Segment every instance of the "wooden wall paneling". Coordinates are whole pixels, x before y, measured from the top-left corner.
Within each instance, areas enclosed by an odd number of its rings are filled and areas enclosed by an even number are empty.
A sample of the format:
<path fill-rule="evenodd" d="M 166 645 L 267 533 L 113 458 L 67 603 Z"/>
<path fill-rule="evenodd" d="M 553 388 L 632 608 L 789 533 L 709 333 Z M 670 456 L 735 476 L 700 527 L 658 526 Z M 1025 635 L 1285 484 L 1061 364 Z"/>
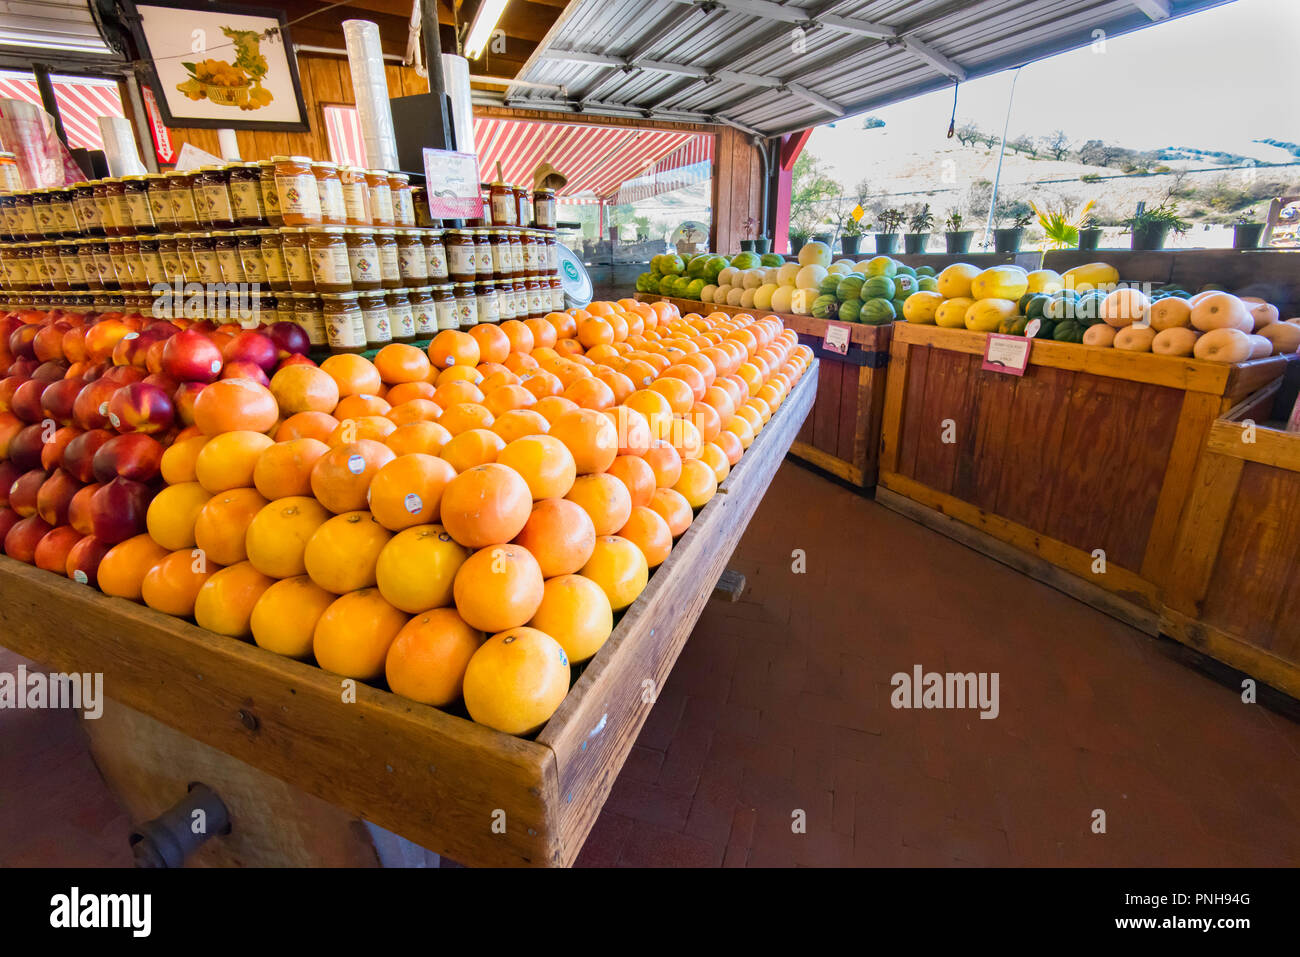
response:
<path fill-rule="evenodd" d="M 839 401 L 843 372 L 845 368 L 844 363 L 828 361 L 821 364 L 821 370 L 819 374 L 817 395 L 811 417 L 814 421 L 813 444 L 816 448 L 826 451 L 833 451 L 837 446 L 839 423 Z"/>
<path fill-rule="evenodd" d="M 1070 397 L 1076 373 L 1065 370 L 1031 366 L 1015 385 L 1014 399 L 1009 404 L 1005 444 L 999 456 L 1001 476 L 993 509 L 1013 521 L 1031 528 L 1044 528 L 1048 517 L 1053 477 L 1062 460 L 1061 448 L 1069 420 Z M 996 373 L 989 373 L 995 377 L 1010 378 Z"/>
<path fill-rule="evenodd" d="M 1170 565 L 1178 570 L 1177 575 L 1170 575 L 1163 589 L 1164 603 L 1173 610 L 1193 618 L 1199 617 L 1201 602 L 1209 589 L 1216 559 L 1223 541 L 1227 523 L 1232 515 L 1245 460 L 1225 455 L 1205 454 L 1201 458 L 1192 486 Z"/>
<path fill-rule="evenodd" d="M 972 382 L 972 368 L 981 360 L 967 355 L 937 351 L 931 355 L 927 386 L 921 420 L 921 434 L 915 471 L 917 480 L 939 491 L 952 493 L 961 433 L 973 427 L 971 400 Z M 947 420 L 952 420 L 954 441 L 950 443 L 944 441 Z"/>
<path fill-rule="evenodd" d="M 1291 662 L 1300 662 L 1300 553 L 1293 552 L 1289 557 L 1289 576 L 1283 588 L 1272 623 L 1270 648 L 1274 654 Z M 1291 493 L 1293 502 L 1300 497 L 1300 487 L 1293 487 Z M 1300 486 L 1300 475 L 1289 473 L 1295 486 Z"/>
<path fill-rule="evenodd" d="M 710 248 L 728 253 L 731 238 L 730 209 L 730 200 L 735 172 L 731 159 L 731 147 L 736 131 L 730 128 L 724 128 L 715 135 L 714 150 L 714 161 L 712 169 L 712 221 L 710 225 Z"/>
<path fill-rule="evenodd" d="M 910 367 L 913 347 L 895 335 L 889 343 L 889 362 L 884 391 L 884 401 L 879 442 L 879 473 L 894 473 L 899 471 L 900 461 L 901 424 L 907 399 L 907 390 L 913 371 Z"/>
<path fill-rule="evenodd" d="M 929 387 L 929 368 L 931 357 L 936 350 L 927 346 L 912 346 L 908 352 L 907 382 L 902 410 L 901 429 L 899 436 L 898 460 L 896 471 L 910 478 L 914 478 L 917 465 L 918 449 L 924 424 L 923 411 L 927 391 Z"/>
<path fill-rule="evenodd" d="M 1004 463 L 1014 406 L 1014 398 L 1020 382 L 1018 376 L 976 371 L 972 404 L 976 414 L 965 434 L 959 433 L 959 456 L 954 478 L 954 495 L 988 511 L 993 511 L 996 507 L 1001 479 L 1005 471 Z"/>
<path fill-rule="evenodd" d="M 863 367 L 850 363 L 843 363 L 841 386 L 838 403 L 839 407 L 839 425 L 835 444 L 827 451 L 839 458 L 856 464 L 854 453 L 858 430 L 860 404 L 865 405 L 865 400 L 860 400 L 859 395 L 863 383 L 861 374 Z M 829 363 L 823 361 L 823 367 Z"/>

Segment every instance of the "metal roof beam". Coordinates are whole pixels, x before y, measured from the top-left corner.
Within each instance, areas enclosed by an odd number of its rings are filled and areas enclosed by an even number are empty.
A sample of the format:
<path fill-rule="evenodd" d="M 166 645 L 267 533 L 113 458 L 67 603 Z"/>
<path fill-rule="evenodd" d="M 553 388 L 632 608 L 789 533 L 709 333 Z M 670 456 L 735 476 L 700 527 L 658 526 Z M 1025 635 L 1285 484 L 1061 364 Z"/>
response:
<path fill-rule="evenodd" d="M 1155 21 L 1167 19 L 1171 16 L 1171 5 L 1169 0 L 1133 0 L 1135 6 L 1151 20 Z"/>
<path fill-rule="evenodd" d="M 900 41 L 902 46 L 914 55 L 928 63 L 940 72 L 956 80 L 965 80 L 968 72 L 958 64 L 941 54 L 927 43 L 913 36 L 905 36 Z"/>
<path fill-rule="evenodd" d="M 746 72 L 726 70 L 711 71 L 707 68 L 656 60 L 641 60 L 633 61 L 626 57 L 553 49 L 542 52 L 542 58 L 617 68 L 631 67 L 657 72 L 693 77 L 706 80 L 712 77 L 729 82 L 769 89 L 781 86 L 783 82 L 776 78 Z"/>
<path fill-rule="evenodd" d="M 836 103 L 818 94 L 795 82 L 788 82 L 783 85 L 789 92 L 811 103 L 836 116 L 844 116 L 844 109 Z"/>
<path fill-rule="evenodd" d="M 705 0 L 717 7 L 757 18 L 797 25 L 817 25 L 828 29 L 881 39 L 892 39 L 898 36 L 898 30 L 891 26 L 834 15 L 820 14 L 803 7 L 773 3 L 768 0 Z M 701 0 L 673 0 L 681 4 L 697 5 Z"/>

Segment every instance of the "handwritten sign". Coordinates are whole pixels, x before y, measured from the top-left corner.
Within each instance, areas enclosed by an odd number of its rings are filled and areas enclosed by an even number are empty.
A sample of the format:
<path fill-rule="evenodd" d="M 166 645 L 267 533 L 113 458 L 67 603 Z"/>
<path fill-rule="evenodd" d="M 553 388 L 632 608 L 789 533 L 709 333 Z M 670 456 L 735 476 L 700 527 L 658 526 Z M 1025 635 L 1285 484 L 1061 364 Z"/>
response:
<path fill-rule="evenodd" d="M 142 83 L 139 88 L 148 119 L 157 160 L 161 164 L 171 164 L 176 162 L 177 154 L 171 142 L 169 131 L 162 119 L 153 93 L 149 86 Z"/>
<path fill-rule="evenodd" d="M 1027 368 L 1031 346 L 1033 340 L 1025 337 L 992 333 L 988 333 L 982 366 L 983 370 L 1022 376 Z"/>
<path fill-rule="evenodd" d="M 842 355 L 846 355 L 849 349 L 850 341 L 850 327 L 844 324 L 828 323 L 825 334 L 823 347 L 827 351 Z"/>
<path fill-rule="evenodd" d="M 423 152 L 428 204 L 433 219 L 471 219 L 484 215 L 477 159 L 475 154 L 425 148 Z"/>

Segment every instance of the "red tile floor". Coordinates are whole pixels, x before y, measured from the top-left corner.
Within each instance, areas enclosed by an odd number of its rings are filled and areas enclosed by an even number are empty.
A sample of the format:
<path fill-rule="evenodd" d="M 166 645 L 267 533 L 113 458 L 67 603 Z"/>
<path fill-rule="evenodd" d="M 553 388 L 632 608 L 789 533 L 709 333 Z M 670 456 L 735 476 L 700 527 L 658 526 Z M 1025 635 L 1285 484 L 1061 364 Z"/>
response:
<path fill-rule="evenodd" d="M 731 562 L 749 581 L 739 603 L 710 602 L 657 701 L 579 859 L 580 866 L 1293 865 L 1300 861 L 1300 726 L 1173 659 L 1161 643 L 790 462 L 784 464 Z M 0 711 L 0 864 L 125 865 L 127 820 L 99 780 L 71 715 Z M 894 710 L 890 677 L 920 664 L 926 671 L 999 673 L 1000 715 L 987 721 L 970 710 Z M 1095 810 L 1105 811 L 1105 834 L 1091 831 Z M 804 573 L 791 570 L 796 549 L 806 557 Z M 0 652 L 0 670 L 12 670 L 17 659 Z"/>

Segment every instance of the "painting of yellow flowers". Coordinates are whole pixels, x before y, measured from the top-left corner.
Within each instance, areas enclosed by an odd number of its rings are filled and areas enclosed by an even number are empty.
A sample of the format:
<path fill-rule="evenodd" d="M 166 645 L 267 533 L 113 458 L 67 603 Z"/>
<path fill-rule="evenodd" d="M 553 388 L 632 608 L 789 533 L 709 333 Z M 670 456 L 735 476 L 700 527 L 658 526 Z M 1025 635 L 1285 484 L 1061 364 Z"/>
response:
<path fill-rule="evenodd" d="M 148 62 L 156 95 L 168 126 L 301 131 L 307 128 L 296 62 L 282 14 L 268 9 L 206 4 L 200 0 L 153 0 L 135 4 L 134 32 L 141 57 Z"/>

